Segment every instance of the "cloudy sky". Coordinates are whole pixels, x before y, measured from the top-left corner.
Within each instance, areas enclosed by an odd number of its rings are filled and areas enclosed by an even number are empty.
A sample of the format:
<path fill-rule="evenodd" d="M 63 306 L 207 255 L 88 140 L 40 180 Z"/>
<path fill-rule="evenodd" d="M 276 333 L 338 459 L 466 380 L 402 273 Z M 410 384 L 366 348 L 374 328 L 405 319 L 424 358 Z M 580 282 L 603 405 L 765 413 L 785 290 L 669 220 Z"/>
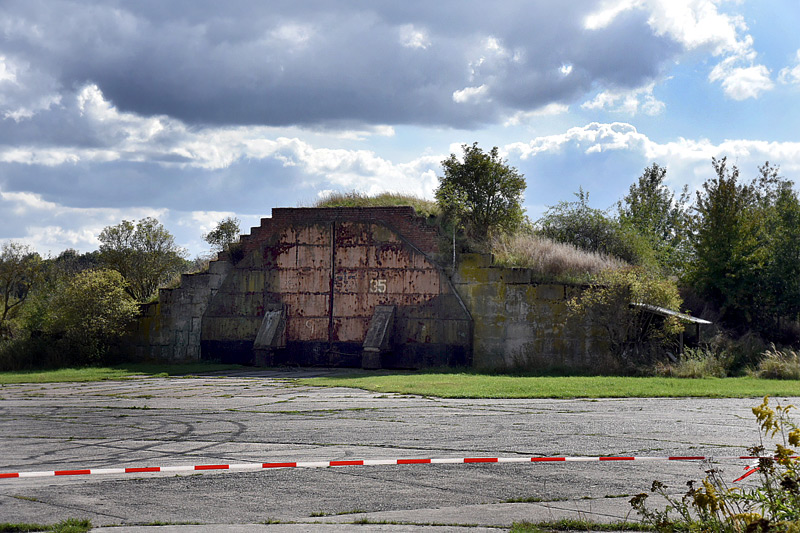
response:
<path fill-rule="evenodd" d="M 670 186 L 696 188 L 711 175 L 711 157 L 728 156 L 749 180 L 765 160 L 780 165 L 783 176 L 800 182 L 800 5 L 797 0 L 563 0 L 433 1 L 277 0 L 262 1 L 160 0 L 3 0 L 0 4 L 0 240 L 25 241 L 41 253 L 54 255 L 67 248 L 93 251 L 101 228 L 128 219 L 156 216 L 193 256 L 208 249 L 201 236 L 224 216 L 237 215 L 247 229 L 274 208 L 308 205 L 327 191 L 400 192 L 432 198 L 442 160 L 465 143 L 479 142 L 486 150 L 495 145 L 528 179 L 525 206 L 531 219 L 583 187 L 595 208 L 610 208 L 652 161 L 667 167 Z"/>

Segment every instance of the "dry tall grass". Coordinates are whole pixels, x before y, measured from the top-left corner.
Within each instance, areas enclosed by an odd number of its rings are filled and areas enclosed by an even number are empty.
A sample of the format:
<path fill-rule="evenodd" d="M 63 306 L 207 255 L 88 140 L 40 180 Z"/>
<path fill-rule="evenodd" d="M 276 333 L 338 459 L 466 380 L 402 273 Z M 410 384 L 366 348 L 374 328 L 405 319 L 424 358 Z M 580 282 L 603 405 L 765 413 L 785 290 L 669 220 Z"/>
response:
<path fill-rule="evenodd" d="M 587 282 L 593 276 L 605 270 L 622 268 L 628 266 L 626 262 L 606 255 L 584 251 L 572 245 L 554 241 L 548 238 L 529 234 L 495 236 L 491 242 L 491 249 L 496 263 L 504 266 L 529 268 L 537 272 L 543 279 L 560 281 Z"/>
<path fill-rule="evenodd" d="M 773 343 L 770 348 L 763 353 L 763 357 L 756 370 L 750 374 L 760 378 L 769 379 L 788 379 L 795 380 L 800 379 L 800 352 L 789 349 L 778 350 Z"/>

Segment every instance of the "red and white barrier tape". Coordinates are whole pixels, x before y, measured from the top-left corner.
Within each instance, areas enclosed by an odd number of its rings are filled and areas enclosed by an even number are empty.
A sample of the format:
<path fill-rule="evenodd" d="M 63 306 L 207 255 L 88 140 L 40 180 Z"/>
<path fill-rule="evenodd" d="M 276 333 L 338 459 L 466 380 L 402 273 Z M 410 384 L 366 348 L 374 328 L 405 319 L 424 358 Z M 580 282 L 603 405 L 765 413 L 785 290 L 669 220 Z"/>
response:
<path fill-rule="evenodd" d="M 403 465 L 428 464 L 463 464 L 486 463 L 534 463 L 557 462 L 609 462 L 632 461 L 672 461 L 731 460 L 757 460 L 759 457 L 745 456 L 675 456 L 653 457 L 618 456 L 596 456 L 594 457 L 493 457 L 397 459 L 334 460 L 326 461 L 271 462 L 263 463 L 223 464 L 188 465 L 184 466 L 102 468 L 23 472 L 0 472 L 0 479 L 58 476 L 140 474 L 139 473 L 206 471 L 213 470 L 248 471 L 277 468 L 319 468 L 353 466 Z"/>

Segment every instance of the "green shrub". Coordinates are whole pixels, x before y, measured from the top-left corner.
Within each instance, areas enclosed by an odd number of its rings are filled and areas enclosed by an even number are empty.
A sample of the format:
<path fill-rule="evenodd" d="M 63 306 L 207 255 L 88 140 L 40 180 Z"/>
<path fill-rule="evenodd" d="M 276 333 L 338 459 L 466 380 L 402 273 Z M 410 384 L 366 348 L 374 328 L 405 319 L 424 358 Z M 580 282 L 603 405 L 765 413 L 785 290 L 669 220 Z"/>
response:
<path fill-rule="evenodd" d="M 729 362 L 729 373 L 734 374 L 744 374 L 747 368 L 756 367 L 768 345 L 763 340 L 757 333 L 752 332 L 748 332 L 740 337 L 733 337 L 723 333 L 716 335 L 711 341 L 711 346 L 716 353 L 722 354 Z"/>
<path fill-rule="evenodd" d="M 631 305 L 637 303 L 660 307 L 677 311 L 680 307 L 681 301 L 675 280 L 661 278 L 649 270 L 637 266 L 616 270 L 606 270 L 594 278 L 591 286 L 567 303 L 569 319 L 602 329 L 611 351 L 629 371 L 641 371 L 650 367 L 665 351 L 676 349 L 677 335 L 684 328 L 677 317 L 656 317 L 644 307 Z"/>
<path fill-rule="evenodd" d="M 800 379 L 800 353 L 790 349 L 778 350 L 773 343 L 770 348 L 764 352 L 756 370 L 752 372 L 754 376 L 767 379 Z"/>
<path fill-rule="evenodd" d="M 719 354 L 708 348 L 685 348 L 677 363 L 658 363 L 655 368 L 655 374 L 663 376 L 681 378 L 691 378 L 726 377 L 728 373 L 729 361 L 724 354 Z"/>
<path fill-rule="evenodd" d="M 543 217 L 535 223 L 536 232 L 555 241 L 571 244 L 583 250 L 613 256 L 631 264 L 658 268 L 655 254 L 649 241 L 635 230 L 633 226 L 622 224 L 605 211 L 593 208 L 588 205 L 589 193 L 581 189 L 575 194 L 578 200 L 571 202 L 562 201 L 555 206 L 549 206 Z"/>

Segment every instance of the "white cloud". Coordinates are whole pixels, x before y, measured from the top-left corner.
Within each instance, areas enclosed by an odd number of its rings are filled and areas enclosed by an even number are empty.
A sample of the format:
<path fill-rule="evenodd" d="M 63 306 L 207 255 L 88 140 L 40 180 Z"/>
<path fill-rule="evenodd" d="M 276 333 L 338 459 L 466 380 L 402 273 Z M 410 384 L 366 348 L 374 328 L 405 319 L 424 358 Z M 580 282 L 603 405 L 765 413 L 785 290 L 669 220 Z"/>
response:
<path fill-rule="evenodd" d="M 16 73 L 16 69 L 12 65 L 7 62 L 5 55 L 0 55 L 0 83 L 16 83 L 17 79 Z"/>
<path fill-rule="evenodd" d="M 770 71 L 763 65 L 754 65 L 747 67 L 734 66 L 724 61 L 714 68 L 708 77 L 711 82 L 720 81 L 726 94 L 735 100 L 743 100 L 749 98 L 757 99 L 760 94 L 773 88 L 774 84 L 770 78 Z"/>
<path fill-rule="evenodd" d="M 620 14 L 638 6 L 641 2 L 634 0 L 608 0 L 601 2 L 599 9 L 591 13 L 584 18 L 584 28 L 591 30 L 599 30 L 605 28 Z"/>
<path fill-rule="evenodd" d="M 564 76 L 568 76 L 573 70 L 573 65 L 571 64 L 562 64 L 562 65 L 559 70 L 560 73 Z"/>
<path fill-rule="evenodd" d="M 427 49 L 431 44 L 429 37 L 425 31 L 417 29 L 411 24 L 400 26 L 399 31 L 400 44 L 406 48 Z"/>
<path fill-rule="evenodd" d="M 667 35 L 688 50 L 709 49 L 712 55 L 724 57 L 712 70 L 709 76 L 709 82 L 720 82 L 726 95 L 735 100 L 757 97 L 774 87 L 769 71 L 765 66 L 756 63 L 757 54 L 754 50 L 752 36 L 746 33 L 748 29 L 742 15 L 730 15 L 719 10 L 720 0 L 611 0 L 603 3 L 600 9 L 585 19 L 584 26 L 588 29 L 600 29 L 605 27 L 623 12 L 633 9 L 645 9 L 649 14 L 648 23 L 658 35 Z"/>
<path fill-rule="evenodd" d="M 710 46 L 714 55 L 732 54 L 739 55 L 747 53 L 751 48 L 752 43 L 749 36 L 740 37 L 740 32 L 748 30 L 741 16 L 722 13 L 718 10 L 719 0 L 646 0 L 642 3 L 650 13 L 648 22 L 659 35 L 667 34 L 690 50 Z"/>
<path fill-rule="evenodd" d="M 270 35 L 271 39 L 296 48 L 303 48 L 309 41 L 314 33 L 313 27 L 305 24 L 289 23 L 280 26 L 270 31 Z"/>
<path fill-rule="evenodd" d="M 768 160 L 780 165 L 782 174 L 790 176 L 800 173 L 800 142 L 774 142 L 744 139 L 728 140 L 715 144 L 707 139 L 680 139 L 664 143 L 654 141 L 630 124 L 624 123 L 592 123 L 585 126 L 572 128 L 561 134 L 537 137 L 528 142 L 511 143 L 502 149 L 510 154 L 517 154 L 522 160 L 573 150 L 589 155 L 612 151 L 621 151 L 640 156 L 643 166 L 653 161 L 668 167 L 668 179 L 681 185 L 687 184 L 696 190 L 713 172 L 710 163 L 712 157 L 728 157 L 747 173 L 754 173 L 757 166 Z"/>
<path fill-rule="evenodd" d="M 778 79 L 781 84 L 791 84 L 800 85 L 800 50 L 797 49 L 794 66 L 789 66 L 782 69 L 779 73 Z"/>
<path fill-rule="evenodd" d="M 532 111 L 521 111 L 515 113 L 504 122 L 504 126 L 515 126 L 527 123 L 541 117 L 550 116 L 554 116 L 567 113 L 569 110 L 569 105 L 558 103 L 552 103 Z"/>
<path fill-rule="evenodd" d="M 663 102 L 656 99 L 653 93 L 655 83 L 653 82 L 646 86 L 631 90 L 609 90 L 600 92 L 595 98 L 582 104 L 580 108 L 592 110 L 604 110 L 616 112 L 626 113 L 630 115 L 635 115 L 640 112 L 649 115 L 657 115 L 664 111 L 665 105 Z"/>
<path fill-rule="evenodd" d="M 7 192 L 0 189 L 0 216 L 9 217 L 13 215 L 18 234 L 13 237 L 30 245 L 40 253 L 59 252 L 69 247 L 85 251 L 96 249 L 100 245 L 97 237 L 104 227 L 118 223 L 123 219 L 133 220 L 151 216 L 162 220 L 167 214 L 167 210 L 145 207 L 136 207 L 123 209 L 113 208 L 84 208 L 68 207 L 55 202 L 44 200 L 41 195 L 28 192 Z"/>
<path fill-rule="evenodd" d="M 457 103 L 476 103 L 482 100 L 488 92 L 488 86 L 485 84 L 475 87 L 468 87 L 453 92 L 452 97 L 453 101 Z"/>

